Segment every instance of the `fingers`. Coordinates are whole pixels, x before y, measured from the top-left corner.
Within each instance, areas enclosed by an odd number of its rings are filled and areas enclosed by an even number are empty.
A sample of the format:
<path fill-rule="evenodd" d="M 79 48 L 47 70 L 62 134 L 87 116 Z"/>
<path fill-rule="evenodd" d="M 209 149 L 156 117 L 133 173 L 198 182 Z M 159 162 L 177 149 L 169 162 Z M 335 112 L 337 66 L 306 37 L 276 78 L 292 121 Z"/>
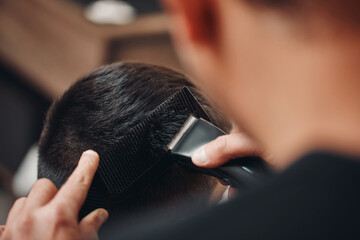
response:
<path fill-rule="evenodd" d="M 65 204 L 68 211 L 74 213 L 78 213 L 82 205 L 85 200 L 93 178 L 97 169 L 99 161 L 99 157 L 97 153 L 91 150 L 88 150 L 82 154 L 78 165 L 67 181 L 60 189 L 53 201 L 53 204 Z"/>
<path fill-rule="evenodd" d="M 237 132 L 233 132 L 233 133 L 219 137 L 213 141 L 201 147 L 193 153 L 192 158 L 194 164 L 203 167 L 207 167 L 211 168 L 220 166 L 233 159 L 246 156 L 258 155 L 260 152 L 258 145 L 253 141 L 246 135 L 242 133 Z"/>
<path fill-rule="evenodd" d="M 89 232 L 93 232 L 97 233 L 102 225 L 105 223 L 108 218 L 108 212 L 104 209 L 97 209 L 90 213 L 85 217 L 81 220 L 80 224 L 80 228 L 82 231 Z"/>
<path fill-rule="evenodd" d="M 47 203 L 55 196 L 58 190 L 57 189 L 53 183 L 48 179 L 42 178 L 44 179 L 39 179 L 34 185 L 31 190 L 28 196 L 28 198 L 26 202 L 26 208 L 33 208 L 45 205 Z"/>
<path fill-rule="evenodd" d="M 8 215 L 8 217 L 6 223 L 8 223 L 10 222 L 19 215 L 22 211 L 25 205 L 27 197 L 23 197 L 18 199 L 17 199 L 13 205 L 13 206 L 10 211 Z"/>

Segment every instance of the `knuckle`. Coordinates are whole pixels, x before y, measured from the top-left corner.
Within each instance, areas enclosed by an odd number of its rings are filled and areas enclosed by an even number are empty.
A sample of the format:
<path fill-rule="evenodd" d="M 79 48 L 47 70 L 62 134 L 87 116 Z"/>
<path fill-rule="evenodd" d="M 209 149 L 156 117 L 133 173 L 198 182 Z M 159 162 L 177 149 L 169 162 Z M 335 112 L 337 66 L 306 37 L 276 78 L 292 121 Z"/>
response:
<path fill-rule="evenodd" d="M 79 174 L 76 178 L 74 184 L 75 185 L 76 185 L 77 190 L 77 194 L 83 194 L 88 191 L 87 190 L 91 183 L 91 180 L 89 176 L 83 174 Z"/>
<path fill-rule="evenodd" d="M 67 217 L 65 209 L 60 205 L 50 209 L 47 211 L 45 216 L 46 220 L 49 224 L 54 226 L 56 227 L 64 225 L 67 223 Z"/>
<path fill-rule="evenodd" d="M 252 143 L 251 139 L 246 135 L 244 134 L 238 134 L 236 137 L 239 143 L 239 145 L 251 145 Z"/>
<path fill-rule="evenodd" d="M 56 189 L 56 188 L 53 182 L 52 183 L 49 179 L 43 178 L 42 178 L 37 181 L 35 186 L 33 186 L 39 189 L 41 189 L 45 191 L 51 191 L 55 189 Z"/>
<path fill-rule="evenodd" d="M 100 216 L 96 215 L 96 216 L 92 218 L 88 225 L 88 227 L 92 230 L 96 230 L 96 227 L 100 225 L 101 225 L 101 221 Z"/>
<path fill-rule="evenodd" d="M 37 180 L 35 184 L 36 185 L 41 185 L 46 184 L 50 181 L 49 180 L 45 178 L 41 178 Z"/>
<path fill-rule="evenodd" d="M 54 184 L 49 179 L 45 178 L 40 178 L 42 179 L 37 180 L 37 183 L 40 185 L 47 186 L 52 187 L 50 186 L 54 186 Z"/>
<path fill-rule="evenodd" d="M 225 154 L 226 152 L 227 147 L 228 143 L 227 138 L 226 136 L 220 136 L 216 141 L 216 143 L 214 147 L 214 150 L 215 152 L 218 156 L 219 157 Z"/>
<path fill-rule="evenodd" d="M 52 208 L 51 214 L 52 212 L 52 217 L 59 218 L 64 217 L 66 212 L 65 210 L 66 208 L 66 204 L 62 202 L 59 203 L 59 204 Z"/>
<path fill-rule="evenodd" d="M 16 205 L 20 205 L 24 203 L 25 202 L 27 198 L 26 197 L 22 197 L 18 199 L 14 202 L 14 207 Z"/>
<path fill-rule="evenodd" d="M 17 227 L 20 231 L 25 232 L 26 232 L 31 228 L 33 223 L 33 219 L 34 219 L 32 214 L 28 212 L 22 214 L 20 218 L 19 217 Z"/>
<path fill-rule="evenodd" d="M 76 179 L 77 181 L 77 183 L 80 187 L 85 186 L 86 186 L 88 182 L 88 178 L 84 175 L 83 174 L 79 174 Z"/>

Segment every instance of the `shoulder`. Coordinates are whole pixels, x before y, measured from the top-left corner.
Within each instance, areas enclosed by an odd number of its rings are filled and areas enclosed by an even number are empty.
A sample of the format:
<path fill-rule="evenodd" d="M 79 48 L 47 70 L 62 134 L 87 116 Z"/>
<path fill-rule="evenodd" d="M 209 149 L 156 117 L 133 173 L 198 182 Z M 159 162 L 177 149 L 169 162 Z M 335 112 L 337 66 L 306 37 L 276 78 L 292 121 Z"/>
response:
<path fill-rule="evenodd" d="M 301 158 L 292 166 L 265 184 L 243 195 L 218 206 L 210 210 L 196 214 L 183 223 L 175 225 L 160 224 L 159 226 L 148 231 L 141 231 L 134 234 L 123 230 L 119 230 L 119 236 L 125 234 L 128 238 L 122 239 L 149 239 L 153 236 L 157 239 L 350 239 L 360 239 L 360 230 L 358 226 L 358 216 L 360 216 L 360 162 L 356 158 L 327 153 L 312 153 Z M 136 228 L 149 229 L 143 225 Z"/>

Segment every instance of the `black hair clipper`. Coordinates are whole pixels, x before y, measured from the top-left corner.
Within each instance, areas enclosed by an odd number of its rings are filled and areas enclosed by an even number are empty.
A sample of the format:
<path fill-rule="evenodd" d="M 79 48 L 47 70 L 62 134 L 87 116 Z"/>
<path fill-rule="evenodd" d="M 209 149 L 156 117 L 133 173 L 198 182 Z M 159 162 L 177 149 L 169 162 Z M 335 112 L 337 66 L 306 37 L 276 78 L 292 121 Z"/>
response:
<path fill-rule="evenodd" d="M 245 188 L 266 177 L 269 173 L 269 171 L 263 160 L 257 157 L 247 157 L 235 159 L 220 167 L 216 168 L 204 168 L 196 167 L 190 160 L 191 156 L 196 149 L 226 133 L 211 123 L 203 119 L 190 115 L 190 116 L 179 132 L 168 145 L 167 148 L 172 154 L 183 156 L 182 160 L 176 160 L 179 164 L 193 169 L 218 178 L 223 184 L 230 185 L 236 188 Z"/>

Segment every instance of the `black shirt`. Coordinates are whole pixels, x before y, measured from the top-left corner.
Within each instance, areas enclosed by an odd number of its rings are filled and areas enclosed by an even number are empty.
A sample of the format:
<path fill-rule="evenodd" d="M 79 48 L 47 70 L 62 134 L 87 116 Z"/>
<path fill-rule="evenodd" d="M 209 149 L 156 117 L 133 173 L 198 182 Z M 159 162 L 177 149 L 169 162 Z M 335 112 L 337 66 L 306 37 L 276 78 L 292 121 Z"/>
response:
<path fill-rule="evenodd" d="M 156 225 L 150 224 L 143 224 L 127 229 L 112 229 L 107 232 L 108 239 L 189 239 L 310 239 L 360 239 L 360 159 L 325 153 L 314 153 L 301 158 L 293 165 L 263 185 L 251 190 L 247 193 L 213 209 L 201 212 L 181 223 L 164 223 Z"/>

